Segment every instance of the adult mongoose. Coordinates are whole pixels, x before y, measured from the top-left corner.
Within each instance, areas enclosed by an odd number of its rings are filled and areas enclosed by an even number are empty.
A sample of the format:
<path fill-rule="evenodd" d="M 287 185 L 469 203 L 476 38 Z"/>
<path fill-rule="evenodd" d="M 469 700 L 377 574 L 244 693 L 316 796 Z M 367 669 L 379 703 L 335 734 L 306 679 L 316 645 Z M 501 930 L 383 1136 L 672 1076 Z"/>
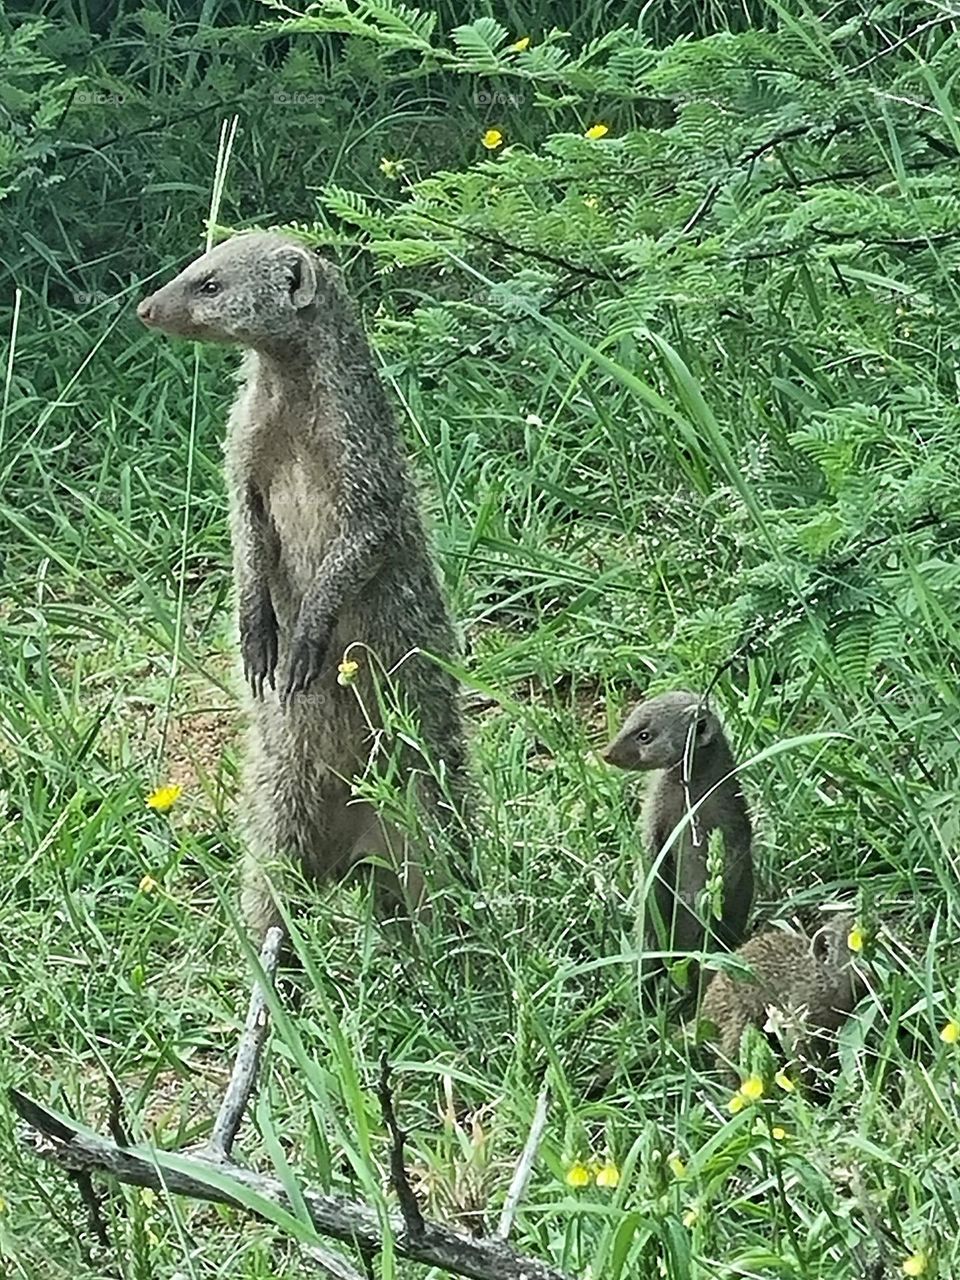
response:
<path fill-rule="evenodd" d="M 727 1073 L 737 1065 L 743 1032 L 749 1024 L 763 1030 L 774 1010 L 778 1011 L 773 1020 L 796 1044 L 796 1056 L 806 1065 L 822 1061 L 829 1050 L 831 1038 L 866 992 L 866 984 L 857 970 L 847 941 L 856 919 L 846 912 L 830 916 L 811 938 L 773 928 L 755 936 L 736 951 L 735 958 L 750 967 L 752 977 L 718 971 L 708 984 L 699 1016 L 716 1027 L 717 1067 Z"/>
<path fill-rule="evenodd" d="M 719 720 L 696 693 L 675 690 L 639 702 L 601 756 L 608 763 L 625 770 L 657 770 L 644 804 L 644 844 L 654 872 L 652 901 L 644 905 L 646 945 L 658 951 L 696 952 L 715 943 L 730 949 L 742 940 L 754 890 L 751 822 L 735 771 L 735 762 Z M 707 885 L 709 841 L 714 831 L 722 836 L 722 888 L 718 918 L 703 897 Z M 648 958 L 643 967 L 644 977 L 663 966 L 661 961 Z M 672 832 L 683 820 L 686 824 L 666 851 Z M 691 986 L 696 978 L 696 966 L 691 967 Z"/>
<path fill-rule="evenodd" d="M 353 798 L 351 784 L 374 756 L 382 762 L 394 746 L 392 779 L 402 789 L 412 780 L 428 822 L 462 831 L 461 809 L 465 796 L 465 754 L 456 680 L 431 658 L 450 659 L 457 648 L 397 430 L 372 355 L 337 269 L 287 235 L 257 232 L 237 235 L 202 255 L 138 306 L 140 320 L 165 334 L 246 347 L 243 383 L 228 419 L 225 460 L 240 642 L 248 692 L 249 730 L 241 801 L 247 846 L 242 907 L 256 936 L 280 920 L 264 874 L 291 859 L 311 878 L 327 880 L 375 854 L 378 912 L 425 905 L 420 855 L 371 805 Z M 381 702 L 386 694 L 417 721 L 419 744 L 385 740 Z M 338 674 L 344 654 L 359 666 Z"/>

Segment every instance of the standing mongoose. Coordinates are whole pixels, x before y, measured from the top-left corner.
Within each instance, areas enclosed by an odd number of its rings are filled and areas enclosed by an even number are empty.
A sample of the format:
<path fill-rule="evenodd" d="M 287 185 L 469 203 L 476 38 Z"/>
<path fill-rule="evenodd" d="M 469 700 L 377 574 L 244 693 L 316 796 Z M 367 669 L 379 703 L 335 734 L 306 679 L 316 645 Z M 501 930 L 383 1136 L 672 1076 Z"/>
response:
<path fill-rule="evenodd" d="M 373 758 L 382 762 L 386 749 L 380 700 L 385 692 L 419 723 L 420 752 L 404 736 L 393 759 L 393 780 L 402 787 L 412 780 L 428 822 L 457 835 L 466 791 L 465 754 L 456 680 L 428 655 L 450 660 L 457 648 L 395 424 L 369 348 L 337 270 L 295 239 L 277 233 L 243 233 L 209 250 L 141 304 L 137 312 L 145 325 L 171 335 L 246 347 L 244 381 L 228 418 L 225 460 L 240 640 L 250 721 L 241 801 L 247 845 L 242 906 L 250 929 L 258 937 L 280 920 L 264 874 L 291 860 L 313 878 L 327 880 L 375 854 L 378 914 L 400 905 L 412 914 L 425 905 L 421 861 L 413 847 L 368 803 L 352 798 L 351 784 Z M 346 657 L 359 665 L 351 689 L 338 686 L 338 664 Z"/>
<path fill-rule="evenodd" d="M 866 992 L 865 982 L 854 966 L 848 939 L 855 922 L 852 913 L 832 915 L 811 938 L 773 928 L 753 937 L 734 954 L 752 970 L 753 978 L 718 971 L 709 982 L 699 1016 L 716 1027 L 717 1066 L 727 1074 L 737 1065 L 743 1031 L 750 1024 L 763 1031 L 771 1007 L 779 1011 L 783 1030 L 797 1038 L 797 1056 L 808 1065 L 823 1060 L 829 1051 L 831 1038 Z"/>
<path fill-rule="evenodd" d="M 754 891 L 751 822 L 736 774 L 733 756 L 719 721 L 695 692 L 675 691 L 653 697 L 635 706 L 618 734 L 600 755 L 608 763 L 626 770 L 659 770 L 648 791 L 644 808 L 645 850 L 654 869 L 653 902 L 645 907 L 647 945 L 656 950 L 698 951 L 710 945 L 711 937 L 728 949 L 742 941 Z M 715 919 L 702 897 L 708 882 L 708 839 L 715 830 L 722 838 L 722 888 L 720 917 Z M 643 966 L 644 977 L 662 967 L 662 962 L 650 959 Z M 683 821 L 685 826 L 664 854 L 672 832 Z M 691 986 L 695 988 L 696 968 L 691 969 Z"/>

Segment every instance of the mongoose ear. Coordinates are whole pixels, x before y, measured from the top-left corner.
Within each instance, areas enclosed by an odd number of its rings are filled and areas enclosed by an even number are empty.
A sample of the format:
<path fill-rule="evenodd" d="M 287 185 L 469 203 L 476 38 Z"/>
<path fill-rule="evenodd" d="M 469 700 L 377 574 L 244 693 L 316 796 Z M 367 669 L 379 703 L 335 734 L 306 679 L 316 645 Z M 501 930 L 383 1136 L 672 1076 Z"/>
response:
<path fill-rule="evenodd" d="M 829 925 L 823 925 L 815 932 L 811 940 L 810 948 L 813 958 L 823 963 L 827 961 L 830 949 L 830 929 Z"/>
<path fill-rule="evenodd" d="M 697 720 L 696 729 L 696 742 L 702 745 L 707 745 L 715 738 L 717 729 L 717 723 L 716 719 L 710 712 L 702 711 Z"/>
<path fill-rule="evenodd" d="M 296 247 L 283 250 L 283 264 L 288 278 L 291 302 L 295 309 L 299 310 L 308 306 L 314 301 L 317 291 L 317 271 L 309 250 Z"/>

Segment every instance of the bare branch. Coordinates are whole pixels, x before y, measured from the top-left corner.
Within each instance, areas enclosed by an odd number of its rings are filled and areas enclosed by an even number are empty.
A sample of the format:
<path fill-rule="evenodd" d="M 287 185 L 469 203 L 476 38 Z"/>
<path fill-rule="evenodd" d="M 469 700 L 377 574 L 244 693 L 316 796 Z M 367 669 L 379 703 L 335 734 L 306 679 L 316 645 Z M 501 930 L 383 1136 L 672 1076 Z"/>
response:
<path fill-rule="evenodd" d="M 321 1272 L 332 1280 L 364 1280 L 359 1272 L 341 1256 L 319 1246 L 309 1245 L 303 1245 L 300 1250 L 301 1256 L 315 1265 Z"/>
<path fill-rule="evenodd" d="M 252 990 L 245 1026 L 237 1051 L 232 1074 L 205 1151 L 210 1158 L 226 1161 L 230 1158 L 232 1147 L 254 1085 L 260 1056 L 268 1029 L 268 1011 L 262 983 L 258 979 Z M 283 936 L 282 930 L 274 926 L 266 934 L 260 955 L 260 965 L 268 982 L 272 982 L 277 969 Z"/>
<path fill-rule="evenodd" d="M 381 1056 L 381 1068 L 378 1091 L 383 1117 L 391 1138 L 391 1149 L 390 1158 L 391 1178 L 408 1233 L 415 1238 L 422 1235 L 424 1228 L 423 1215 L 406 1173 L 404 1154 L 406 1135 L 399 1126 L 395 1115 L 390 1084 L 390 1070 L 386 1052 Z"/>
<path fill-rule="evenodd" d="M 508 1238 L 518 1209 L 524 1195 L 532 1173 L 546 1121 L 549 1101 L 549 1090 L 544 1086 L 538 1098 L 532 1123 L 525 1145 L 518 1162 L 507 1194 L 496 1234 L 498 1238 L 504 1240 Z"/>
<path fill-rule="evenodd" d="M 70 1171 L 109 1174 L 126 1184 L 149 1187 L 202 1200 L 228 1204 L 250 1211 L 243 1192 L 252 1193 L 289 1212 L 293 1212 L 281 1181 L 202 1154 L 180 1155 L 145 1146 L 122 1147 L 82 1127 L 11 1088 L 8 1096 L 15 1111 L 36 1132 L 26 1134 L 34 1153 Z M 571 1280 L 569 1274 L 520 1254 L 500 1239 L 478 1239 L 435 1222 L 424 1221 L 422 1235 L 413 1237 L 399 1215 L 391 1223 L 396 1255 L 471 1280 Z M 384 1234 L 378 1213 L 367 1205 L 341 1196 L 303 1189 L 303 1199 L 316 1233 L 372 1254 L 381 1251 Z"/>

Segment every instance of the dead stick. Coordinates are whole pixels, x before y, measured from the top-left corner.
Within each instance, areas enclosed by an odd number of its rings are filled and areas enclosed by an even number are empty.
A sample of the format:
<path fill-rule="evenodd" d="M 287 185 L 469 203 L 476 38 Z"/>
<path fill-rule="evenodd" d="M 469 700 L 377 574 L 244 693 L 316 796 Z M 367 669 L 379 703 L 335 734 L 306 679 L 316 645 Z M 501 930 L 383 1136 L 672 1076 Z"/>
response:
<path fill-rule="evenodd" d="M 342 1257 L 318 1246 L 310 1245 L 303 1245 L 300 1250 L 302 1257 L 311 1262 L 332 1280 L 363 1280 L 362 1276 Z"/>
<path fill-rule="evenodd" d="M 231 1077 L 205 1150 L 209 1157 L 223 1161 L 229 1160 L 236 1135 L 243 1118 L 255 1081 L 260 1056 L 268 1029 L 268 1011 L 262 983 L 259 979 L 253 984 L 246 1021 L 237 1051 Z M 267 931 L 260 954 L 260 962 L 266 981 L 272 982 L 277 969 L 283 933 L 277 926 Z"/>
<path fill-rule="evenodd" d="M 503 1207 L 496 1234 L 502 1241 L 507 1239 L 531 1176 L 546 1122 L 549 1099 L 549 1090 L 545 1086 L 539 1095 L 529 1133 L 511 1182 Z"/>
<path fill-rule="evenodd" d="M 405 1149 L 406 1133 L 399 1127 L 394 1110 L 390 1082 L 390 1070 L 387 1056 L 385 1052 L 381 1058 L 381 1067 L 378 1093 L 384 1120 L 391 1138 L 390 1162 L 391 1179 L 398 1198 L 399 1206 L 408 1232 L 413 1238 L 422 1235 L 424 1228 L 424 1219 L 415 1195 L 410 1185 L 405 1166 Z"/>
<path fill-rule="evenodd" d="M 108 1174 L 125 1183 L 250 1210 L 242 1197 L 244 1190 L 293 1212 L 281 1181 L 204 1155 L 176 1155 L 146 1146 L 121 1147 L 13 1089 L 8 1090 L 12 1107 L 34 1132 L 27 1131 L 29 1144 L 35 1153 L 69 1171 Z M 500 1239 L 479 1239 L 426 1219 L 421 1236 L 413 1237 L 399 1215 L 390 1222 L 396 1255 L 471 1280 L 571 1280 L 570 1275 L 514 1250 Z M 301 1194 L 317 1233 L 373 1255 L 383 1248 L 383 1227 L 378 1213 L 367 1204 L 305 1188 Z"/>

